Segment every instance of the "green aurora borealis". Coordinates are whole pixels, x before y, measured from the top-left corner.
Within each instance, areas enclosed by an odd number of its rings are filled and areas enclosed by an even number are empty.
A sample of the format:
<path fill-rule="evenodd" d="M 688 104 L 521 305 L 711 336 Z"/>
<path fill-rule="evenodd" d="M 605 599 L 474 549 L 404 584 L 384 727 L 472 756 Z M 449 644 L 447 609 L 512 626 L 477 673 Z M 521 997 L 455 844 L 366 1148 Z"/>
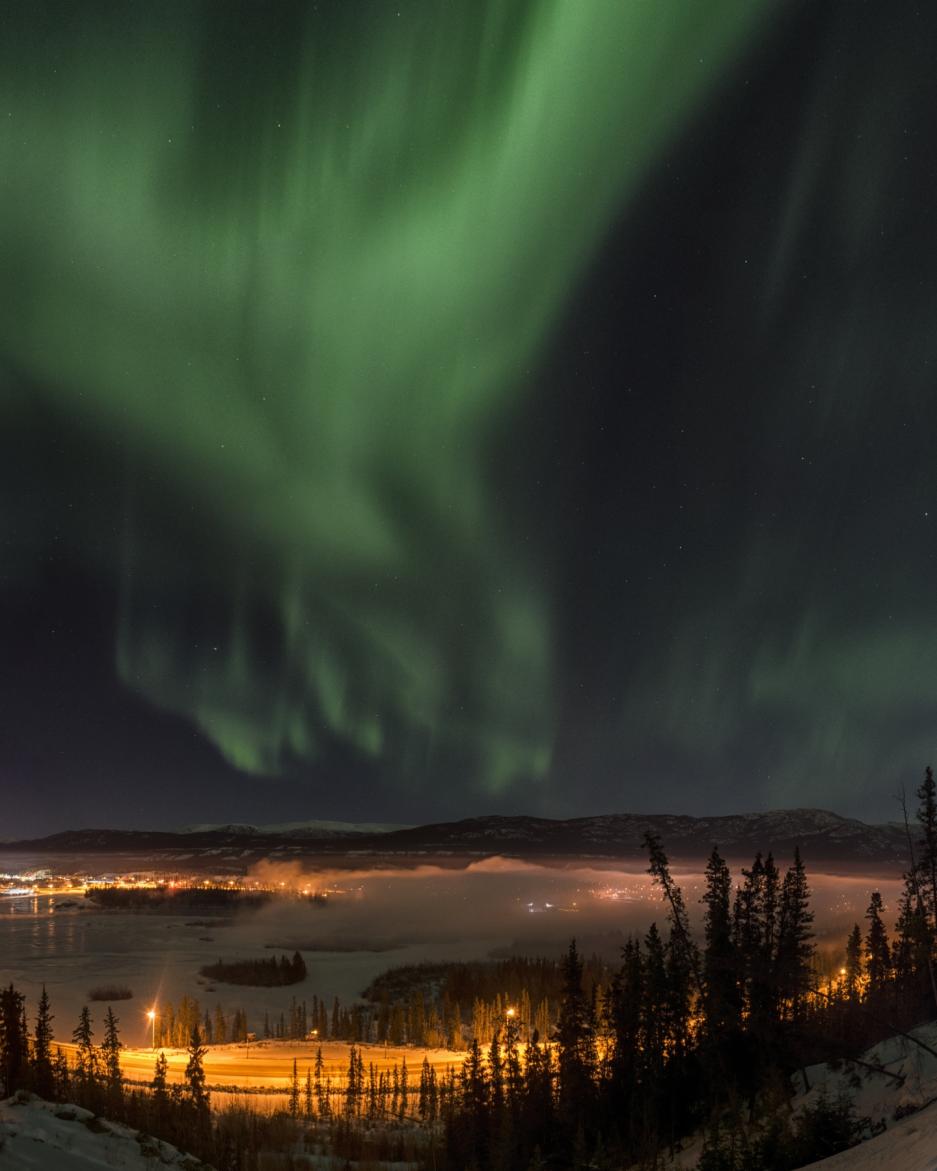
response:
<path fill-rule="evenodd" d="M 340 745 L 366 762 L 385 804 L 450 788 L 470 803 L 537 803 L 544 812 L 655 805 L 725 806 L 844 803 L 922 762 L 933 746 L 933 686 L 923 652 L 937 642 L 932 585 L 908 573 L 906 547 L 920 564 L 934 477 L 918 446 L 928 434 L 934 365 L 916 350 L 934 301 L 913 299 L 921 284 L 916 196 L 898 192 L 900 131 L 918 115 L 914 63 L 901 74 L 915 32 L 898 33 L 870 65 L 870 91 L 832 74 L 837 54 L 871 52 L 877 33 L 834 5 L 824 18 L 748 0 L 474 2 L 440 4 L 12 3 L 0 16 L 0 427 L 35 460 L 36 411 L 57 442 L 41 456 L 42 503 L 10 489 L 4 534 L 10 588 L 37 580 L 51 546 L 115 597 L 111 665 L 125 687 L 196 726 L 240 772 L 298 777 Z M 672 306 L 668 322 L 623 310 L 594 321 L 610 287 L 622 303 L 653 295 Z M 533 491 L 563 433 L 587 472 L 559 473 L 542 500 Z M 820 47 L 778 100 L 767 82 L 811 35 Z M 606 348 L 580 378 L 570 373 L 598 336 Z M 625 405 L 638 382 L 648 399 L 631 419 Z"/>

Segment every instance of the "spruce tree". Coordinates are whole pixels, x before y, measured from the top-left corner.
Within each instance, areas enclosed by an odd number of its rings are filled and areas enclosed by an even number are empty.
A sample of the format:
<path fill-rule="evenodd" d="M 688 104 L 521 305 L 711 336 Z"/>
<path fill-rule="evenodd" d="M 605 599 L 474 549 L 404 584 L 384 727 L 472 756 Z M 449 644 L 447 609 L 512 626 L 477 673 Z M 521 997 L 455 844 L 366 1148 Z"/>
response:
<path fill-rule="evenodd" d="M 427 1058 L 424 1056 L 423 1062 L 421 1068 L 418 1095 L 418 1104 L 417 1108 L 420 1119 L 425 1122 L 428 1116 L 429 1110 L 429 1076 L 431 1069 Z"/>
<path fill-rule="evenodd" d="M 763 861 L 759 852 L 751 870 L 751 920 L 747 951 L 743 961 L 747 988 L 745 997 L 749 1010 L 748 1029 L 758 1045 L 770 1047 L 773 1043 L 779 1011 L 780 994 L 778 986 L 778 955 L 780 924 L 781 882 L 780 873 L 770 851 Z"/>
<path fill-rule="evenodd" d="M 292 1118 L 299 1118 L 300 1089 L 297 1061 L 294 1056 L 290 1081 L 289 1098 L 289 1111 Z"/>
<path fill-rule="evenodd" d="M 122 1078 L 120 1064 L 120 1053 L 122 1046 L 119 1038 L 118 1021 L 113 1012 L 113 1008 L 109 1005 L 105 1017 L 104 1036 L 101 1048 L 104 1080 L 111 1109 L 120 1107 L 122 1099 Z"/>
<path fill-rule="evenodd" d="M 866 915 L 869 925 L 865 941 L 866 953 L 866 971 L 869 995 L 877 995 L 884 987 L 891 971 L 891 958 L 887 932 L 882 918 L 883 902 L 880 892 L 873 891 Z"/>
<path fill-rule="evenodd" d="M 317 1046 L 314 1067 L 314 1084 L 316 1095 L 316 1103 L 317 1111 L 320 1116 L 324 1116 L 327 1112 L 328 1102 L 323 1079 L 324 1065 L 321 1045 Z"/>
<path fill-rule="evenodd" d="M 639 1048 L 641 1053 L 645 1080 L 659 1080 L 662 1074 L 669 1038 L 666 958 L 664 944 L 656 924 L 652 923 L 644 939 L 644 961 L 643 998 L 641 1002 L 641 1040 Z"/>
<path fill-rule="evenodd" d="M 859 998 L 860 984 L 862 972 L 862 937 L 859 924 L 855 924 L 847 940 L 844 979 L 844 992 L 848 999 L 854 1001 Z"/>
<path fill-rule="evenodd" d="M 764 866 L 760 851 L 756 856 L 751 870 L 742 869 L 743 880 L 736 893 L 733 908 L 733 941 L 743 998 L 743 1006 L 747 1011 L 750 1024 L 755 1018 L 757 970 L 760 961 L 761 941 L 760 919 L 759 914 L 764 877 Z"/>
<path fill-rule="evenodd" d="M 526 1097 L 523 1106 L 523 1132 L 529 1135 L 537 1135 L 541 1143 L 549 1144 L 553 1129 L 554 1102 L 552 1084 L 551 1054 L 550 1049 L 541 1045 L 539 1032 L 535 1027 L 524 1055 L 524 1081 Z"/>
<path fill-rule="evenodd" d="M 401 1062 L 399 1089 L 400 1093 L 399 1108 L 399 1113 L 398 1117 L 402 1121 L 406 1114 L 408 1103 L 409 1086 L 408 1077 L 408 1069 L 405 1055 Z"/>
<path fill-rule="evenodd" d="M 561 1108 L 568 1120 L 579 1116 L 589 1105 L 591 1072 L 590 1057 L 592 1051 L 593 1029 L 588 1003 L 582 986 L 583 964 L 573 938 L 561 964 L 562 988 L 558 1019 L 554 1036 L 557 1046 L 559 1073 L 559 1097 Z"/>
<path fill-rule="evenodd" d="M 937 979 L 934 972 L 933 953 L 935 935 L 934 920 L 937 909 L 937 879 L 935 875 L 935 847 L 937 812 L 932 771 L 928 765 L 924 782 L 918 791 L 920 804 L 917 817 L 925 832 L 919 844 L 924 847 L 924 859 L 917 859 L 909 823 L 904 793 L 901 798 L 909 855 L 909 867 L 905 875 L 905 896 L 898 922 L 900 954 L 896 969 L 907 967 L 912 978 L 905 981 L 903 991 L 910 1010 L 915 1015 L 922 1011 L 928 998 L 932 996 L 932 1005 L 937 1005 Z"/>
<path fill-rule="evenodd" d="M 639 941 L 630 937 L 622 950 L 623 962 L 611 985 L 607 999 L 608 1026 L 611 1038 L 611 1052 L 608 1067 L 608 1091 L 611 1115 L 622 1119 L 623 1124 L 628 1130 L 632 1128 L 637 1086 L 640 1079 L 642 1032 L 642 1005 L 644 998 L 644 964 Z"/>
<path fill-rule="evenodd" d="M 724 1040 L 728 1032 L 736 1032 L 740 1023 L 740 1004 L 735 947 L 733 943 L 730 904 L 732 882 L 728 867 L 715 846 L 706 867 L 706 889 L 701 901 L 706 904 L 704 923 L 705 950 L 703 960 L 703 1008 L 705 1025 L 710 1038 L 717 1041 Z"/>
<path fill-rule="evenodd" d="M 36 1093 L 45 1098 L 51 1098 L 55 1092 L 51 1045 L 53 1037 L 52 1024 L 53 1017 L 45 985 L 43 985 L 38 1007 L 35 1026 L 32 1065 L 32 1083 Z"/>
<path fill-rule="evenodd" d="M 93 1044 L 93 1035 L 92 1024 L 89 1010 L 86 1005 L 81 1010 L 78 1023 L 72 1034 L 72 1041 L 77 1046 L 75 1071 L 77 1080 L 84 1088 L 96 1084 L 98 1075 L 98 1067 L 97 1054 Z"/>
<path fill-rule="evenodd" d="M 23 1024 L 25 999 L 12 984 L 0 990 L 0 1081 L 5 1096 L 10 1096 L 25 1085 L 28 1074 L 28 1047 L 26 1033 Z"/>
<path fill-rule="evenodd" d="M 213 1022 L 213 1040 L 215 1044 L 224 1044 L 227 1040 L 227 1028 L 224 1013 L 220 1004 L 216 1004 L 214 1011 Z"/>
<path fill-rule="evenodd" d="M 665 987 L 667 1032 L 669 1041 L 669 1054 L 672 1059 L 684 1059 L 691 1045 L 690 1028 L 695 983 L 694 974 L 690 966 L 682 937 L 671 927 L 665 950 L 666 980 Z"/>
<path fill-rule="evenodd" d="M 905 887 L 899 899 L 898 914 L 895 925 L 895 939 L 891 954 L 896 982 L 902 988 L 909 983 L 914 970 L 913 937 L 912 921 L 914 916 L 913 905 L 913 897 L 906 873 L 905 878 Z"/>
<path fill-rule="evenodd" d="M 171 1101 L 168 1080 L 168 1063 L 164 1052 L 160 1051 L 155 1062 L 153 1079 L 150 1084 L 152 1092 L 150 1098 L 153 1115 L 153 1121 L 149 1127 L 157 1133 L 164 1132 L 167 1137 L 173 1132 L 167 1128 L 170 1111 Z M 177 1085 L 174 1089 L 178 1091 Z"/>
<path fill-rule="evenodd" d="M 769 851 L 764 861 L 763 876 L 758 904 L 758 912 L 760 924 L 761 948 L 767 962 L 771 963 L 776 950 L 778 937 L 781 888 L 780 872 L 773 858 L 773 853 Z"/>
<path fill-rule="evenodd" d="M 161 1051 L 155 1060 L 154 1077 L 150 1084 L 155 1102 L 164 1104 L 168 1099 L 168 1062 L 165 1054 Z"/>
<path fill-rule="evenodd" d="M 648 872 L 661 888 L 663 896 L 668 905 L 668 917 L 674 946 L 683 952 L 682 964 L 692 975 L 696 992 L 702 992 L 702 978 L 698 949 L 691 936 L 688 918 L 681 889 L 673 879 L 669 867 L 669 862 L 658 835 L 646 830 L 644 837 L 644 845 L 648 852 L 649 860 Z"/>
<path fill-rule="evenodd" d="M 203 1062 L 207 1051 L 203 1045 L 200 1031 L 197 1024 L 192 1027 L 188 1048 L 188 1060 L 184 1076 L 189 1101 L 194 1109 L 197 1117 L 204 1122 L 208 1117 L 210 1102 L 210 1096 L 206 1088 L 206 1080 Z"/>
<path fill-rule="evenodd" d="M 69 1100 L 70 1078 L 67 1059 L 63 1050 L 57 1046 L 52 1062 L 54 1096 L 62 1100 Z"/>
<path fill-rule="evenodd" d="M 349 1052 L 349 1062 L 346 1081 L 345 1112 L 350 1116 L 354 1116 L 357 1097 L 358 1096 L 356 1050 L 353 1044 Z"/>
<path fill-rule="evenodd" d="M 467 1166 L 473 1161 L 477 1167 L 488 1167 L 490 1129 L 489 1122 L 489 1086 L 482 1051 L 477 1038 L 473 1038 L 464 1061 L 461 1080 L 463 1116 L 468 1132 L 464 1139 L 463 1149 L 467 1154 L 463 1164 Z"/>
<path fill-rule="evenodd" d="M 523 1020 L 519 1021 L 516 1016 L 510 1016 L 506 1019 L 504 1049 L 505 1093 L 509 1109 L 515 1117 L 519 1111 L 523 1090 L 523 1080 L 519 1049 L 520 1031 L 526 1025 Z"/>
<path fill-rule="evenodd" d="M 917 791 L 919 806 L 917 818 L 921 826 L 922 836 L 919 842 L 921 853 L 919 862 L 921 893 L 931 931 L 937 934 L 937 789 L 932 768 L 927 766 L 923 783 Z"/>
<path fill-rule="evenodd" d="M 780 998 L 780 1011 L 787 1020 L 800 1020 L 810 987 L 812 964 L 814 953 L 812 924 L 813 914 L 809 907 L 809 890 L 804 866 L 797 846 L 794 853 L 794 862 L 786 873 L 782 884 L 778 930 L 777 965 L 777 981 Z"/>
<path fill-rule="evenodd" d="M 373 1061 L 369 1061 L 368 1066 L 367 1116 L 371 1120 L 376 1120 L 378 1116 L 379 1081 L 376 1069 Z"/>
<path fill-rule="evenodd" d="M 496 1027 L 489 1047 L 488 1064 L 490 1084 L 491 1104 L 495 1114 L 500 1113 L 504 1099 L 504 1073 L 501 1046 L 501 1039 L 500 1028 Z"/>

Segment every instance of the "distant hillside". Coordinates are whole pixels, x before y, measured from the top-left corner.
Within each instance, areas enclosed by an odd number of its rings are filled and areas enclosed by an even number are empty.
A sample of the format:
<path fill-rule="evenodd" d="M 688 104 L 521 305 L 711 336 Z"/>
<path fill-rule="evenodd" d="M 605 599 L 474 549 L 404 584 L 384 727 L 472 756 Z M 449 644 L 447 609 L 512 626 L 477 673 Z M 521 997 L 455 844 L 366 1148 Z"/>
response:
<path fill-rule="evenodd" d="M 384 838 L 384 848 L 432 851 L 460 850 L 492 854 L 552 853 L 585 856 L 643 857 L 642 839 L 648 829 L 660 836 L 669 855 L 675 859 L 698 859 L 707 856 L 715 843 L 726 857 L 748 859 L 758 850 L 789 854 L 797 845 L 811 857 L 837 861 L 904 863 L 907 844 L 902 826 L 869 824 L 819 809 L 797 809 L 704 818 L 664 814 L 614 814 L 562 820 L 505 816 L 482 817 L 399 831 Z"/>
<path fill-rule="evenodd" d="M 250 824 L 233 823 L 229 824 L 211 824 L 187 826 L 177 832 L 184 834 L 220 833 L 248 836 L 265 836 L 321 839 L 359 835 L 372 835 L 413 828 L 400 823 L 353 823 L 325 820 L 312 820 L 255 826 Z"/>
<path fill-rule="evenodd" d="M 308 822 L 262 827 L 238 825 L 198 826 L 179 832 L 91 829 L 71 831 L 4 847 L 37 851 L 155 853 L 168 857 L 246 863 L 260 857 L 288 858 L 316 854 L 359 858 L 425 855 L 445 856 L 586 857 L 629 860 L 643 858 L 642 838 L 647 829 L 659 834 L 672 860 L 690 862 L 705 858 L 715 843 L 730 860 L 750 860 L 756 851 L 770 849 L 784 858 L 798 845 L 808 859 L 860 865 L 904 866 L 906 854 L 905 829 L 896 825 L 873 825 L 815 808 L 701 818 L 677 815 L 616 814 L 561 820 L 520 816 L 487 816 L 458 821 L 375 832 L 374 826 Z"/>

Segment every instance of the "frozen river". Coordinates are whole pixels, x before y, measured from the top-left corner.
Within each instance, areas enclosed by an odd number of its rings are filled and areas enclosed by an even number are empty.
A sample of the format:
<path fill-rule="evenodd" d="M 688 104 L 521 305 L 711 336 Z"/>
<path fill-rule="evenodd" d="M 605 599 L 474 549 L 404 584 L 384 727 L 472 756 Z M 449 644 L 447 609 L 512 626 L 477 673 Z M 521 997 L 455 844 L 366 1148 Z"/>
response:
<path fill-rule="evenodd" d="M 171 915 L 97 910 L 79 895 L 4 897 L 0 902 L 0 979 L 27 993 L 31 1015 L 43 983 L 50 994 L 58 1038 L 68 1038 L 91 988 L 104 983 L 126 984 L 134 998 L 114 1005 L 126 1040 L 131 1045 L 145 1042 L 147 1009 L 156 1001 L 178 1001 L 183 994 L 197 997 L 204 1008 L 246 1009 L 250 1028 L 259 1032 L 265 1010 L 273 1019 L 296 998 L 352 1001 L 374 976 L 389 967 L 429 960 L 475 959 L 512 953 L 557 955 L 575 935 L 583 952 L 599 951 L 614 961 L 626 936 L 666 917 L 657 892 L 643 872 L 568 860 L 560 867 L 493 858 L 456 871 L 425 864 L 406 870 L 348 870 L 316 876 L 341 888 L 324 906 L 286 899 L 223 919 L 209 914 Z M 881 889 L 892 918 L 900 885 L 896 878 L 812 874 L 813 905 L 821 947 L 830 964 L 838 963 L 848 927 L 862 921 L 871 889 Z M 308 972 L 305 982 L 285 988 L 257 989 L 212 984 L 199 975 L 200 967 L 217 959 L 258 957 L 296 949 L 303 953 Z M 75 871 L 75 859 L 0 854 L 0 870 L 25 869 L 30 863 L 62 872 Z M 703 877 L 697 872 L 677 871 L 692 915 L 698 916 Z M 86 870 L 115 872 L 132 869 L 129 859 L 84 859 Z M 278 869 L 268 867 L 263 877 L 296 883 L 304 872 L 297 862 Z M 105 1006 L 92 1004 L 92 1013 L 100 1020 Z"/>

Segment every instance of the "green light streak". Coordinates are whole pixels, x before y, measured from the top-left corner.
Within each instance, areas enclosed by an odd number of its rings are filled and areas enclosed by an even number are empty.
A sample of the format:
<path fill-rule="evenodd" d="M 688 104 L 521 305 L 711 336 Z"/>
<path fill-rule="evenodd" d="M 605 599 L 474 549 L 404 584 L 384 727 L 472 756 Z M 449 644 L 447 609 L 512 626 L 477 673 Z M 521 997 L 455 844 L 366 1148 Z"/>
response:
<path fill-rule="evenodd" d="M 123 565 L 124 598 L 116 661 L 122 678 L 155 703 L 191 718 L 239 768 L 274 773 L 289 756 L 313 756 L 326 733 L 408 771 L 458 748 L 491 790 L 550 767 L 552 685 L 550 581 L 509 528 L 485 483 L 484 456 L 509 409 L 534 388 L 537 355 L 610 226 L 768 8 L 745 0 L 689 5 L 686 0 L 474 3 L 397 14 L 382 6 L 344 28 L 313 22 L 239 60 L 215 41 L 218 7 L 164 4 L 108 10 L 82 27 L 44 28 L 33 3 L 12 8 L 0 46 L 0 246 L 5 274 L 0 346 L 61 412 L 121 444 L 202 516 L 217 558 L 154 536 L 134 513 L 115 563 Z M 195 579 L 211 590 L 216 638 L 195 640 L 179 606 Z M 281 648 L 274 661 L 252 646 L 252 613 L 273 615 Z M 153 612 L 153 594 L 176 601 Z"/>

